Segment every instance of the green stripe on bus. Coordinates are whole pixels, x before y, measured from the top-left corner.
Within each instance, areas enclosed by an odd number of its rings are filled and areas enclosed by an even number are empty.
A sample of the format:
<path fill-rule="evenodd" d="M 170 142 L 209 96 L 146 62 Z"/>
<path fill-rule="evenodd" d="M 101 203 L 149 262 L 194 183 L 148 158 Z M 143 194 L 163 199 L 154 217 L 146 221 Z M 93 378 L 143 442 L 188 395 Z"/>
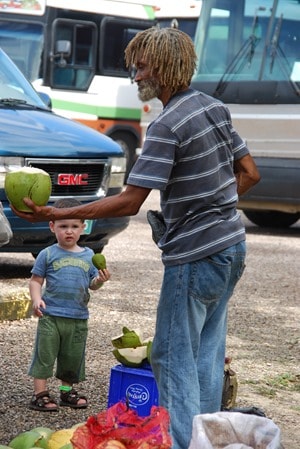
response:
<path fill-rule="evenodd" d="M 152 6 L 148 6 L 146 5 L 144 6 L 147 16 L 148 14 L 148 16 L 150 20 L 154 20 L 155 18 L 155 16 L 154 11 Z"/>
<path fill-rule="evenodd" d="M 52 99 L 52 106 L 56 109 L 89 114 L 104 118 L 115 119 L 140 120 L 141 116 L 141 110 L 139 109 L 133 108 L 107 107 L 91 105 L 85 105 L 87 104 L 69 102 L 61 100 L 56 99 Z"/>

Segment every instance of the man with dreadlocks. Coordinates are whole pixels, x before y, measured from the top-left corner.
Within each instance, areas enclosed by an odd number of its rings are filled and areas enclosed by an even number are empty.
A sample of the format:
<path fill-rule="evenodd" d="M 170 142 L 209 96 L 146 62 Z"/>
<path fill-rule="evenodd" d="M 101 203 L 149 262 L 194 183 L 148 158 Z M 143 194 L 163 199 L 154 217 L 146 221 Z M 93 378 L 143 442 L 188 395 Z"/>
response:
<path fill-rule="evenodd" d="M 212 413 L 220 410 L 222 393 L 227 321 L 227 305 L 236 284 L 243 272 L 245 255 L 245 229 L 236 208 L 238 197 L 258 182 L 260 177 L 254 162 L 245 144 L 233 128 L 228 108 L 218 100 L 190 88 L 190 82 L 195 69 L 196 59 L 193 43 L 185 33 L 173 28 L 158 29 L 154 27 L 137 34 L 128 45 L 125 52 L 126 64 L 136 68 L 135 80 L 138 86 L 139 98 L 144 101 L 156 97 L 162 101 L 163 112 L 149 125 L 142 153 L 128 177 L 126 189 L 120 194 L 77 207 L 69 208 L 39 207 L 27 198 L 26 203 L 34 213 L 27 214 L 12 209 L 19 216 L 33 222 L 66 218 L 97 218 L 123 216 L 136 214 L 152 189 L 159 189 L 161 197 L 161 210 L 165 225 L 165 231 L 158 242 L 164 266 L 164 275 L 157 312 L 156 328 L 151 359 L 153 370 L 158 386 L 160 404 L 166 407 L 170 414 L 173 449 L 187 449 L 191 438 L 193 416 L 202 413 Z"/>

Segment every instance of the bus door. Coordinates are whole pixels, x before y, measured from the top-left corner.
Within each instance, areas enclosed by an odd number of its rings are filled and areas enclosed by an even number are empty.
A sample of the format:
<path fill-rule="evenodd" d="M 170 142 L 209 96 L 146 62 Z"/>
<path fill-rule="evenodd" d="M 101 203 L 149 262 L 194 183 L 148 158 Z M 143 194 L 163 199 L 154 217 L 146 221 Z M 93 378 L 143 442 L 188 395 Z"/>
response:
<path fill-rule="evenodd" d="M 58 18 L 53 22 L 51 36 L 50 73 L 49 86 L 55 89 L 66 89 L 87 91 L 96 73 L 96 63 L 98 32 L 96 24 L 92 22 Z"/>

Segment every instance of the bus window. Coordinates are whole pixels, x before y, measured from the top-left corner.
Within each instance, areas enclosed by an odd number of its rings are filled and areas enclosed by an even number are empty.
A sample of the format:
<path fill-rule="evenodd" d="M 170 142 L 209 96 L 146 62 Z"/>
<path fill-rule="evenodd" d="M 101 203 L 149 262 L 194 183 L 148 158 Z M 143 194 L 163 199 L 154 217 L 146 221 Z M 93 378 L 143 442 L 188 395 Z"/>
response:
<path fill-rule="evenodd" d="M 18 67 L 29 80 L 33 81 L 39 77 L 43 46 L 44 46 L 43 26 L 39 23 L 25 23 L 0 20 L 0 47 L 8 54 Z"/>
<path fill-rule="evenodd" d="M 100 72 L 108 76 L 128 77 L 128 70 L 125 65 L 124 54 L 125 49 L 130 40 L 141 30 L 145 29 L 145 25 L 138 21 L 105 17 L 102 21 L 100 29 Z"/>
<path fill-rule="evenodd" d="M 271 1 L 265 2 L 261 7 L 259 3 L 245 2 L 245 11 L 243 2 L 234 2 L 226 0 L 220 0 L 215 2 L 205 1 L 199 22 L 196 43 L 196 51 L 199 57 L 199 64 L 196 79 L 200 81 L 217 81 L 226 78 L 226 82 L 239 81 L 289 81 L 295 62 L 300 59 L 299 43 L 300 39 L 299 22 L 296 15 L 289 11 L 280 5 L 273 14 Z"/>
<path fill-rule="evenodd" d="M 175 17 L 175 19 L 160 19 L 159 18 L 158 23 L 161 28 L 170 27 L 175 27 L 186 33 L 193 38 L 195 34 L 197 22 L 195 17 Z M 176 20 L 176 26 L 174 26 L 174 20 Z"/>

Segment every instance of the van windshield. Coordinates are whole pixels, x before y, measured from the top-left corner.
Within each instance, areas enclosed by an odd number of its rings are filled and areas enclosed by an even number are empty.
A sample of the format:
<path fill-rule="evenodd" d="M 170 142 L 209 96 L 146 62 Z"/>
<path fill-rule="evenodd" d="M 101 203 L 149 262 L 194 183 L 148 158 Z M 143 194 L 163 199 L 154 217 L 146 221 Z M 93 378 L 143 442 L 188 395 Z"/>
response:
<path fill-rule="evenodd" d="M 7 105 L 12 104 L 28 104 L 40 108 L 47 109 L 45 104 L 37 93 L 32 87 L 30 83 L 25 79 L 23 75 L 3 51 L 0 48 L 0 100 Z"/>

